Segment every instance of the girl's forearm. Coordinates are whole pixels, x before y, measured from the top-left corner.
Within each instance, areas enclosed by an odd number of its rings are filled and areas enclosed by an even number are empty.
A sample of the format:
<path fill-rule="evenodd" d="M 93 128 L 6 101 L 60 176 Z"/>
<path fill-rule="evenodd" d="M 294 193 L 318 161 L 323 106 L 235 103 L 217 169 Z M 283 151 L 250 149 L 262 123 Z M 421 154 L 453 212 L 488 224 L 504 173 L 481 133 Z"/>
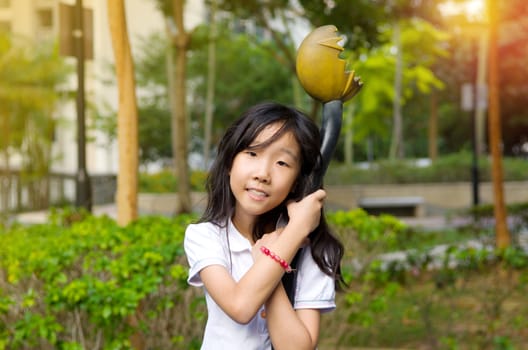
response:
<path fill-rule="evenodd" d="M 266 310 L 265 315 L 267 319 L 268 328 L 273 345 L 276 350 L 301 349 L 315 349 L 317 341 L 317 336 L 310 333 L 309 329 L 315 327 L 318 333 L 318 324 L 312 324 L 310 328 L 305 325 L 291 305 L 281 282 L 270 296 L 265 305 Z"/>
<path fill-rule="evenodd" d="M 268 237 L 263 239 L 255 244 L 254 264 L 238 282 L 234 281 L 227 271 L 219 266 L 206 268 L 201 273 L 201 278 L 210 294 L 216 302 L 232 319 L 243 324 L 249 322 L 268 299 L 279 283 L 285 272 L 284 267 L 272 257 L 261 252 L 259 247 L 264 246 L 289 264 L 300 247 L 306 235 L 290 226 L 290 231 L 285 230 L 274 238 Z"/>

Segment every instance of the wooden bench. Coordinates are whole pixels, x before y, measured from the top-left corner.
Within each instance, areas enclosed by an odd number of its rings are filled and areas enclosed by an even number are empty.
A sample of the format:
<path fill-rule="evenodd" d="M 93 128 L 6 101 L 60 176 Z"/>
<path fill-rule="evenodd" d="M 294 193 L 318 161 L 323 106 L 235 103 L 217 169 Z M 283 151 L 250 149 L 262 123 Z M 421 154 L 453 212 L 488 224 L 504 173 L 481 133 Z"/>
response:
<path fill-rule="evenodd" d="M 400 217 L 420 217 L 424 216 L 424 201 L 423 197 L 415 196 L 407 196 L 403 197 L 370 197 L 360 198 L 357 205 L 371 215 L 388 214 Z"/>

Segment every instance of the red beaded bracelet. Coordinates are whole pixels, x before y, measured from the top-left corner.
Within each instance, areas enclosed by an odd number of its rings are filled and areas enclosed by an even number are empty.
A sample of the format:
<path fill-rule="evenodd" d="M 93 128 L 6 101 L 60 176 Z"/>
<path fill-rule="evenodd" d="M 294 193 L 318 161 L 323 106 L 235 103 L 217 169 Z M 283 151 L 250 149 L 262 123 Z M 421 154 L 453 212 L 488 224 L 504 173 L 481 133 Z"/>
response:
<path fill-rule="evenodd" d="M 294 271 L 288 263 L 288 262 L 281 258 L 279 256 L 272 252 L 267 248 L 261 245 L 260 249 L 262 253 L 268 256 L 280 264 L 280 266 L 284 269 L 286 273 L 289 273 Z"/>

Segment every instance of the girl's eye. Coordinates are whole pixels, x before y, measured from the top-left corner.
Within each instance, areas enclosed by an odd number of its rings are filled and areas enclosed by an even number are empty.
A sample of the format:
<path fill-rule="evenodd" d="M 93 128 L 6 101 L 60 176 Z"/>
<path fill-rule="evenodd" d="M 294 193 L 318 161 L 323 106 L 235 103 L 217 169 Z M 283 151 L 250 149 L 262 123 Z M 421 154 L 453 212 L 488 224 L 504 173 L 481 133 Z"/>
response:
<path fill-rule="evenodd" d="M 289 164 L 283 161 L 279 161 L 276 163 L 280 166 L 284 166 L 288 167 L 289 165 Z"/>
<path fill-rule="evenodd" d="M 258 154 L 256 152 L 252 151 L 246 151 L 246 154 L 250 156 L 250 157 L 254 157 Z"/>

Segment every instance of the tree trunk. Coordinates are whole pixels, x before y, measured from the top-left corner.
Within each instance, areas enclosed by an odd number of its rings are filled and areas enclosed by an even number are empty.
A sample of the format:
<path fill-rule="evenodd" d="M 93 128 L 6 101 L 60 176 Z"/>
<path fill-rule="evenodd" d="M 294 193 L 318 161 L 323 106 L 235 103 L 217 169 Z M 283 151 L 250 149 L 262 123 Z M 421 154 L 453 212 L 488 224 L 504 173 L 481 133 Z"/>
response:
<path fill-rule="evenodd" d="M 0 179 L 0 199 L 1 197 L 0 206 L 0 212 L 7 214 L 9 214 L 11 210 L 10 205 L 10 200 L 12 193 L 12 176 L 10 166 L 10 159 L 9 150 L 6 148 L 0 152 L 3 155 L 5 163 L 5 168 L 1 168 Z M 17 202 L 17 207 L 21 204 Z M 19 176 L 17 182 L 19 182 L 20 177 Z"/>
<path fill-rule="evenodd" d="M 12 191 L 11 186 L 12 182 L 10 164 L 10 157 L 9 150 L 11 129 L 10 126 L 10 116 L 6 111 L 2 110 L 1 113 L 4 113 L 4 117 L 0 117 L 0 130 L 2 130 L 2 139 L 0 139 L 0 153 L 4 159 L 5 168 L 0 169 L 4 173 L 0 173 L 0 211 L 9 214 L 10 210 L 10 200 Z M 18 183 L 20 178 L 18 177 Z M 21 203 L 17 203 L 17 207 L 18 205 Z"/>
<path fill-rule="evenodd" d="M 216 1 L 212 0 L 210 6 L 210 37 L 208 47 L 208 66 L 207 85 L 206 104 L 204 130 L 204 169 L 207 169 L 210 161 L 210 152 L 212 141 L 212 129 L 214 109 L 215 86 L 216 74 L 216 42 L 217 38 L 216 25 Z"/>
<path fill-rule="evenodd" d="M 119 160 L 117 183 L 117 221 L 119 225 L 124 226 L 137 218 L 137 195 L 138 173 L 138 122 L 137 103 L 135 91 L 135 80 L 133 62 L 127 31 L 124 0 L 108 0 L 107 4 L 110 29 L 115 60 L 119 99 L 118 116 L 118 138 Z M 128 317 L 127 323 L 137 331 L 130 336 L 131 346 L 137 350 L 145 350 L 145 339 L 139 330 L 139 321 L 141 317 L 141 305 L 137 306 L 136 312 Z"/>
<path fill-rule="evenodd" d="M 438 152 L 438 140 L 437 142 L 438 134 L 438 95 L 437 91 L 433 88 L 430 98 L 430 109 L 429 122 L 428 135 L 429 133 L 428 142 L 428 155 L 433 163 L 437 158 Z"/>
<path fill-rule="evenodd" d="M 396 48 L 396 61 L 395 70 L 394 89 L 393 112 L 393 127 L 391 143 L 389 154 L 389 159 L 401 158 L 404 156 L 403 151 L 403 131 L 402 110 L 401 103 L 402 85 L 403 63 L 400 22 L 396 21 L 394 27 L 393 41 Z"/>
<path fill-rule="evenodd" d="M 134 70 L 126 23 L 124 4 L 124 0 L 108 0 L 108 12 L 111 36 L 115 59 L 116 73 L 118 84 L 119 103 L 118 112 L 118 137 L 119 159 L 119 170 L 117 180 L 117 222 L 123 226 L 137 218 L 138 149 L 138 121 L 135 88 Z"/>
<path fill-rule="evenodd" d="M 505 205 L 503 187 L 503 180 L 501 148 L 502 148 L 501 127 L 499 91 L 498 56 L 498 29 L 497 4 L 495 0 L 487 0 L 490 30 L 489 41 L 489 135 L 492 160 L 492 175 L 494 199 L 494 213 L 496 224 L 496 242 L 497 248 L 502 249 L 508 247 L 511 242 L 506 219 L 507 215 Z"/>
<path fill-rule="evenodd" d="M 173 0 L 172 6 L 173 12 L 172 17 L 175 21 L 176 31 L 173 35 L 169 32 L 173 44 L 176 48 L 176 53 L 170 56 L 175 60 L 172 73 L 169 77 L 174 87 L 170 90 L 173 94 L 170 99 L 171 103 L 172 123 L 172 143 L 175 172 L 178 179 L 178 194 L 179 206 L 177 214 L 182 213 L 190 213 L 192 209 L 190 195 L 190 185 L 187 158 L 188 153 L 187 140 L 186 92 L 186 70 L 187 52 L 190 39 L 189 35 L 185 30 L 183 20 L 184 0 Z"/>

